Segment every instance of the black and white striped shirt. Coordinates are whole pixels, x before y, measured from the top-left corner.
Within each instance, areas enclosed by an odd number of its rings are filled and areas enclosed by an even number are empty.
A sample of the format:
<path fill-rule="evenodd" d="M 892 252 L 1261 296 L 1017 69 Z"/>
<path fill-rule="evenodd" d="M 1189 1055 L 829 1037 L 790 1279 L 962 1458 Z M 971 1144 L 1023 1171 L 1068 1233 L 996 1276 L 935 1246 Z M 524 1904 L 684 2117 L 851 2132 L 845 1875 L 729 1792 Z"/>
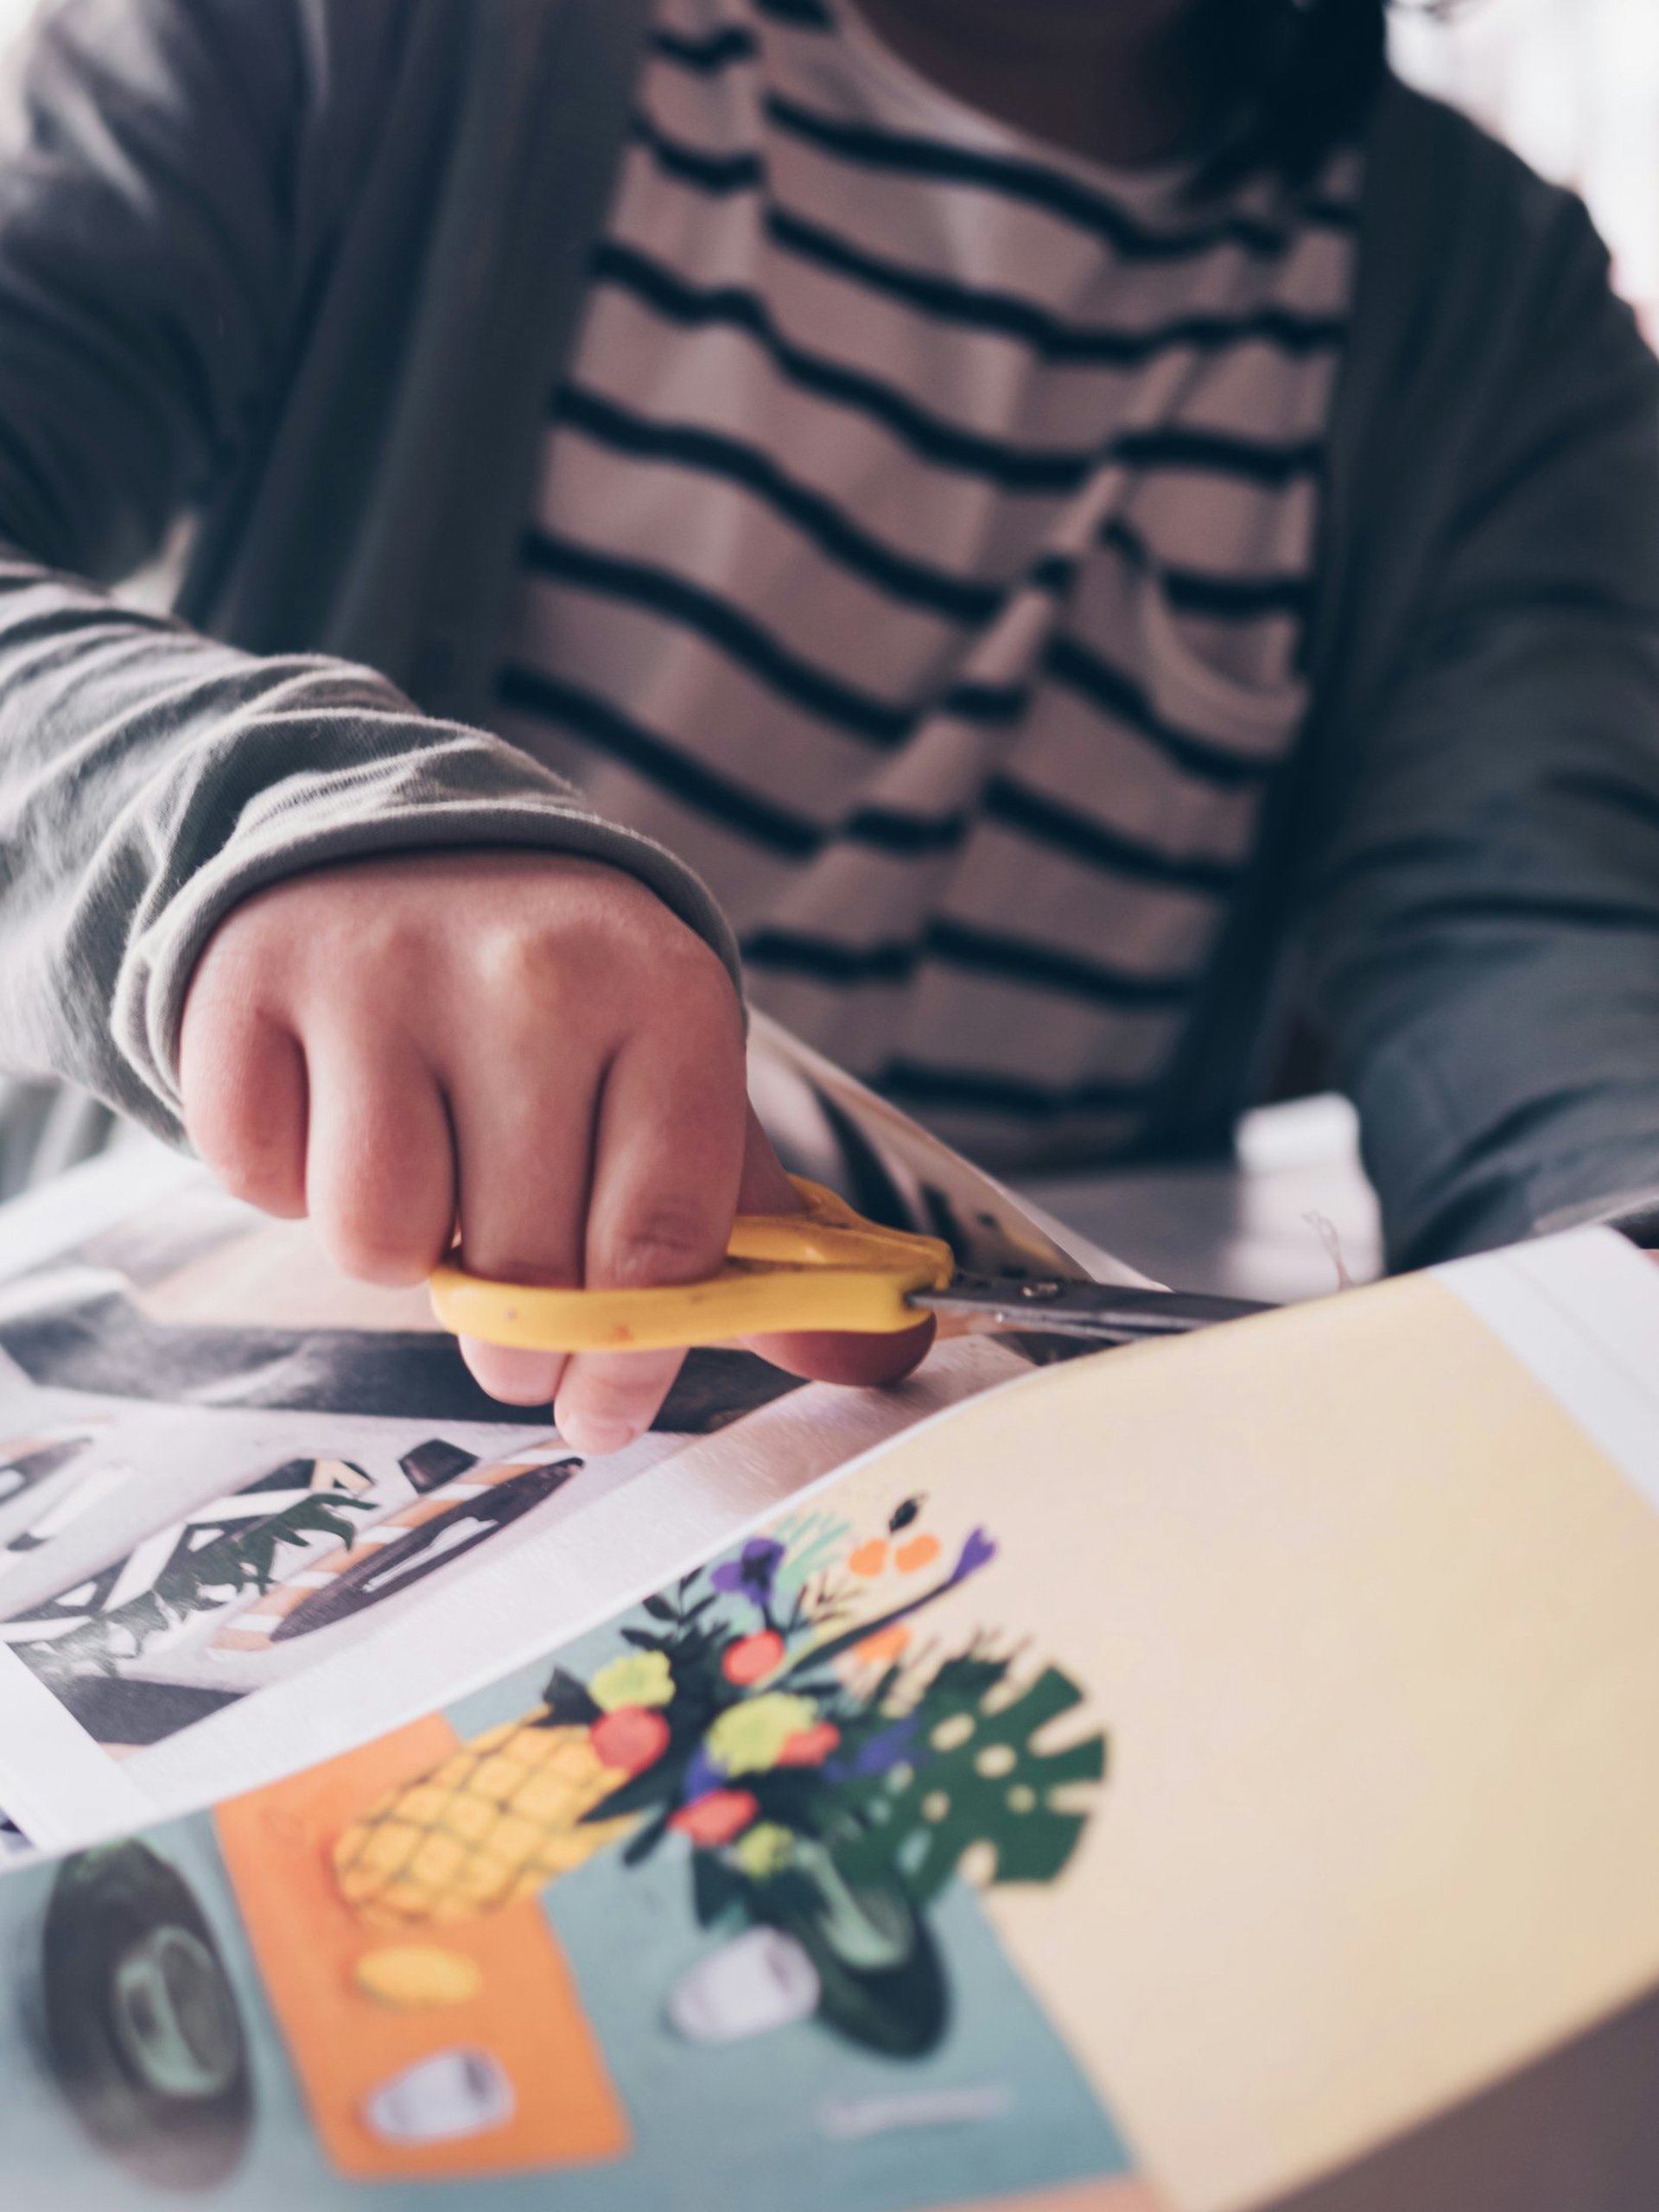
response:
<path fill-rule="evenodd" d="M 1013 1166 L 1108 1154 L 1130 1141 L 1172 1053 L 1305 703 L 1299 660 L 1326 422 L 1352 289 L 1358 157 L 1344 154 L 1300 194 L 1265 178 L 1200 206 L 1180 173 L 1108 171 L 975 113 L 916 76 L 839 0 L 662 0 L 624 171 L 575 365 L 550 414 L 500 698 L 503 730 L 581 784 L 606 814 L 656 836 L 704 874 L 740 932 L 755 1002 L 985 1160 Z"/>

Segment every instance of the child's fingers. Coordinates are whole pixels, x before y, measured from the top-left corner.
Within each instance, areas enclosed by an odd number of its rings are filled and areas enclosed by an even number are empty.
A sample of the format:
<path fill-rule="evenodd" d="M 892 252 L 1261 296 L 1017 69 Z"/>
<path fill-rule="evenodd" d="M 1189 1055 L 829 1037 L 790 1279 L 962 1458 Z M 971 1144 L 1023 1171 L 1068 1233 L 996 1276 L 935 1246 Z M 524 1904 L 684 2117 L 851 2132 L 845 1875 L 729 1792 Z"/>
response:
<path fill-rule="evenodd" d="M 934 1339 L 937 1326 L 931 1317 L 919 1321 L 916 1328 L 894 1336 L 864 1335 L 848 1332 L 799 1332 L 771 1335 L 748 1339 L 749 1348 L 788 1371 L 813 1379 L 839 1383 L 875 1385 L 894 1382 L 911 1371 L 926 1354 Z M 798 1199 L 758 1120 L 750 1110 L 740 1211 L 784 1214 L 798 1210 Z"/>
<path fill-rule="evenodd" d="M 588 1288 L 644 1287 L 697 1281 L 716 1271 L 724 1256 L 736 1207 L 747 1110 L 741 1025 L 725 977 L 711 969 L 707 982 L 653 1009 L 653 1018 L 627 1038 L 608 1068 L 601 1101 L 586 1233 L 584 1281 Z M 556 1400 L 560 1430 L 578 1448 L 598 1453 L 620 1449 L 651 1424 L 679 1368 L 681 1353 L 577 1355 L 568 1364 Z"/>
<path fill-rule="evenodd" d="M 292 1219 L 304 1214 L 308 1105 L 306 1067 L 300 1044 L 286 1025 L 256 1011 L 240 991 L 215 988 L 217 978 L 210 978 L 207 988 L 194 993 L 188 1005 L 180 1046 L 180 1084 L 186 1126 L 200 1157 L 234 1195 L 275 1215 Z"/>
<path fill-rule="evenodd" d="M 448 1118 L 436 1081 L 408 1044 L 395 1035 L 365 1036 L 358 1027 L 315 1023 L 306 1039 L 308 1110 L 306 1171 L 307 1208 L 330 1255 L 346 1272 L 365 1281 L 397 1285 L 417 1283 L 437 1264 L 449 1244 L 454 1215 L 454 1182 Z"/>
<path fill-rule="evenodd" d="M 553 1025 L 543 1024 L 539 1035 L 503 1036 L 450 1071 L 452 1110 L 460 1166 L 460 1217 L 463 1259 L 467 1269 L 494 1280 L 559 1287 L 580 1284 L 593 1139 L 594 1103 L 602 1061 Z M 467 1363 L 485 1390 L 511 1404 L 551 1404 L 566 1365 L 563 1354 L 518 1350 L 465 1338 L 461 1346 Z"/>
<path fill-rule="evenodd" d="M 314 1212 L 325 1244 L 351 1274 L 387 1282 L 415 1281 L 441 1259 L 458 1220 L 466 1264 L 494 1279 L 601 1288 L 694 1281 L 719 1268 L 739 1201 L 749 1211 L 789 1211 L 794 1195 L 747 1109 L 740 1007 L 720 961 L 642 887 L 599 864 L 531 855 L 453 854 L 344 865 L 272 887 L 222 922 L 196 968 L 183 1020 L 180 1073 L 188 1125 L 204 1156 L 232 1189 L 276 1213 Z M 512 1402 L 556 1402 L 560 1422 L 579 1449 L 604 1452 L 632 1440 L 653 1419 L 680 1363 L 677 1353 L 563 1357 L 469 1344 L 465 1355 L 486 1389 Z M 925 1326 L 899 1339 L 794 1335 L 765 1339 L 763 1350 L 802 1373 L 849 1381 L 886 1381 L 913 1363 L 929 1340 Z"/>
<path fill-rule="evenodd" d="M 928 1315 L 912 1328 L 896 1334 L 810 1332 L 786 1332 L 747 1338 L 747 1347 L 786 1371 L 814 1380 L 843 1385 L 881 1386 L 898 1382 L 914 1370 L 931 1348 L 938 1327 L 933 1317 Z"/>

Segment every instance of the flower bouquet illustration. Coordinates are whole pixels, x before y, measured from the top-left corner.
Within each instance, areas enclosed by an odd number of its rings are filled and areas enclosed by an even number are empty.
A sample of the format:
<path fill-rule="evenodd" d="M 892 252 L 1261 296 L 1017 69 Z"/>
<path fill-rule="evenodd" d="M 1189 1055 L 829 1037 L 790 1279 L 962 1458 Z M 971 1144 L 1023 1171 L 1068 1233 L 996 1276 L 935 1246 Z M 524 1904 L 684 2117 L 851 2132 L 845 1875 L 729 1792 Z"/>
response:
<path fill-rule="evenodd" d="M 872 1538 L 819 1513 L 800 1516 L 657 1595 L 620 1632 L 627 1648 L 583 1681 L 556 1669 L 536 1711 L 479 1735 L 427 1774 L 385 1795 L 336 1838 L 333 1872 L 343 1903 L 373 1928 L 429 1930 L 517 1902 L 613 1847 L 635 1866 L 677 1839 L 690 1847 L 690 1904 L 702 1927 L 728 1938 L 669 1998 L 669 2018 L 683 2035 L 721 2042 L 808 2016 L 855 2044 L 893 2056 L 918 2056 L 937 2045 L 950 2019 L 949 1984 L 928 1913 L 957 1873 L 979 1884 L 1052 1882 L 1075 1852 L 1107 1761 L 1101 1733 L 1053 1746 L 1038 1738 L 1082 1701 L 1083 1690 L 1054 1665 L 1020 1673 L 1012 1650 L 984 1633 L 943 1651 L 917 1635 L 926 1610 L 980 1573 L 997 1555 L 994 1540 L 976 1528 L 949 1560 L 912 1499 Z"/>

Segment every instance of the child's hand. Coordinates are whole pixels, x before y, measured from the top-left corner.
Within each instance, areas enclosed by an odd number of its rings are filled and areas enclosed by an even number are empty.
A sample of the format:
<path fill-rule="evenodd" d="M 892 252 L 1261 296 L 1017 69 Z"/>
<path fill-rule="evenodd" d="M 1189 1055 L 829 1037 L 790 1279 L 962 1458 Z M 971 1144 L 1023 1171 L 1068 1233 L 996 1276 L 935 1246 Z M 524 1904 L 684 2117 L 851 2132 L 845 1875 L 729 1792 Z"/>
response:
<path fill-rule="evenodd" d="M 386 1284 L 417 1282 L 439 1262 L 459 1223 L 468 1268 L 501 1279 L 600 1286 L 694 1281 L 715 1270 L 736 1211 L 791 1211 L 792 1191 L 747 1107 L 741 1008 L 721 963 L 652 892 L 626 874 L 595 862 L 520 852 L 460 852 L 354 862 L 291 879 L 250 899 L 222 922 L 199 963 L 185 1006 L 180 1075 L 188 1130 L 203 1158 L 232 1192 L 278 1216 L 311 1215 L 333 1256 L 353 1275 Z M 575 1447 L 595 1454 L 621 1448 L 650 1424 L 679 1365 L 678 1354 L 545 1356 L 468 1343 L 467 1362 L 487 1390 L 514 1403 L 556 1400 L 559 1428 Z M 899 1338 L 798 1337 L 760 1347 L 797 1370 L 847 1382 L 890 1380 L 916 1363 L 931 1338 L 929 1324 Z"/>

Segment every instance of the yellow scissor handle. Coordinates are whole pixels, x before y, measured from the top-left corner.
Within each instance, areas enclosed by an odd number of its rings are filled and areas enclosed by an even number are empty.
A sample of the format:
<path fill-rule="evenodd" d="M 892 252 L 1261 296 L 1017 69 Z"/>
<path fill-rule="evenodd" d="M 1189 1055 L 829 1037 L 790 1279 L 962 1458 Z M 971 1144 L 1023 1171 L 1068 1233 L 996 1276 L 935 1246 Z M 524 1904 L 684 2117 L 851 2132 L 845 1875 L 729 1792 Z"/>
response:
<path fill-rule="evenodd" d="M 571 1289 L 502 1283 L 471 1275 L 457 1266 L 441 1266 L 429 1281 L 434 1312 L 442 1326 L 458 1334 L 516 1349 L 561 1351 L 658 1350 L 711 1344 L 754 1334 L 817 1330 L 887 1334 L 917 1325 L 918 1314 L 906 1302 L 912 1292 L 946 1287 L 955 1273 L 954 1255 L 943 1240 L 887 1229 L 862 1218 L 830 1191 L 802 1178 L 790 1178 L 804 1207 L 800 1214 L 739 1216 L 733 1227 L 726 1262 L 714 1277 L 688 1285 L 627 1289 Z"/>

